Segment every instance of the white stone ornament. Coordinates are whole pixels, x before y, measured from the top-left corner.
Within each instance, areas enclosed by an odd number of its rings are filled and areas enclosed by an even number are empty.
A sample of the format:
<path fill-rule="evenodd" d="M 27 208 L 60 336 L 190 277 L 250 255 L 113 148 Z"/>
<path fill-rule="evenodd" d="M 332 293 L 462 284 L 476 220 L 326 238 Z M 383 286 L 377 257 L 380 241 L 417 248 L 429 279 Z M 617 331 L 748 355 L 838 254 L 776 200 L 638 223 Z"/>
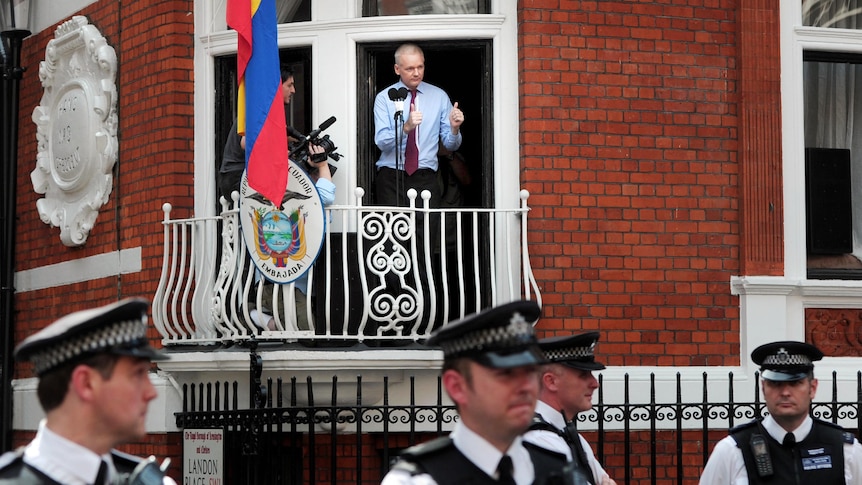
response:
<path fill-rule="evenodd" d="M 41 103 L 33 110 L 32 119 L 37 127 L 37 141 L 38 149 L 36 167 L 30 174 L 35 193 L 46 195 L 35 203 L 43 223 L 60 228 L 60 238 L 65 246 L 83 246 L 94 225 L 100 208 L 107 202 L 112 189 L 112 172 L 118 153 L 117 130 L 117 92 L 115 83 L 117 64 L 115 51 L 97 29 L 84 16 L 74 16 L 56 29 L 54 38 L 46 45 L 45 60 L 40 63 L 39 74 L 43 89 Z"/>

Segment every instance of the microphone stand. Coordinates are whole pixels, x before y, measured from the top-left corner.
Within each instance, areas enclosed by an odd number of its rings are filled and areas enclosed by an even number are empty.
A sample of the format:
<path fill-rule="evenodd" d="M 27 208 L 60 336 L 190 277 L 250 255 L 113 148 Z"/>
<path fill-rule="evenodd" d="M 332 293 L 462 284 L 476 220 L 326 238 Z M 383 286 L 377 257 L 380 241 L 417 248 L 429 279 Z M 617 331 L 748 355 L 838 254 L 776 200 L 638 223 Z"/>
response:
<path fill-rule="evenodd" d="M 404 162 L 402 154 L 400 150 L 402 142 L 404 138 L 403 127 L 404 124 L 402 111 L 396 111 L 394 116 L 395 132 L 395 143 L 396 147 L 395 154 L 396 180 L 396 206 L 400 206 L 400 202 L 402 201 L 402 193 L 405 184 L 404 179 Z M 399 127 L 399 121 L 401 122 Z"/>

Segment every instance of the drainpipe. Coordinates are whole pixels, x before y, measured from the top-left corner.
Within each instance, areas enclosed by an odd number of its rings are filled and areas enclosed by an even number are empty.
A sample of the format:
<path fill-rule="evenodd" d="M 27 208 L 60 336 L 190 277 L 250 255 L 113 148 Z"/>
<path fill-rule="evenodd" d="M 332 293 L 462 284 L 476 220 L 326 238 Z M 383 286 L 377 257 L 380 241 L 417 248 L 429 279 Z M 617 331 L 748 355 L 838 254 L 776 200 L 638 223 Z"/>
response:
<path fill-rule="evenodd" d="M 0 143 L 0 163 L 2 163 L 2 211 L 0 215 L 2 219 L 2 237 L 0 247 L 3 254 L 0 263 L 0 326 L 2 330 L 2 368 L 0 368 L 0 379 L 2 386 L 0 393 L 0 451 L 9 451 L 12 446 L 12 391 L 11 384 L 14 368 L 13 350 L 14 346 L 14 295 L 16 207 L 19 99 L 20 81 L 23 75 L 23 69 L 20 65 L 20 56 L 23 39 L 31 34 L 28 30 L 13 29 L 0 32 L 4 46 L 8 48 L 3 57 L 2 70 L 2 98 L 0 106 L 2 113 L 2 143 Z"/>

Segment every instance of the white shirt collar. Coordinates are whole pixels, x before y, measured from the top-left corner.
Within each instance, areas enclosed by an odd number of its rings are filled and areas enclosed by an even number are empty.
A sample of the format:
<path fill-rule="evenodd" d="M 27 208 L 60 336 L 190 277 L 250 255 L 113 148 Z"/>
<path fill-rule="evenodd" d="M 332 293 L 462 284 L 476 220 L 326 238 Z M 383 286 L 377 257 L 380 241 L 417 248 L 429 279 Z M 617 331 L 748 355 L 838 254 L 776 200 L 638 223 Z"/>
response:
<path fill-rule="evenodd" d="M 771 437 L 780 443 L 782 443 L 787 432 L 787 431 L 778 424 L 771 415 L 767 415 L 761 423 Z M 805 439 L 812 429 L 813 421 L 810 416 L 806 416 L 804 421 L 796 429 L 792 431 L 797 443 Z"/>
<path fill-rule="evenodd" d="M 113 475 L 113 463 L 109 454 L 101 456 L 82 446 L 69 440 L 50 430 L 46 425 L 46 419 L 40 421 L 36 436 L 26 447 L 23 458 L 24 462 L 44 473 L 57 482 L 69 485 L 88 485 L 94 482 L 103 458 L 107 461 Z"/>
<path fill-rule="evenodd" d="M 562 413 L 543 401 L 539 400 L 538 399 L 535 412 L 541 416 L 544 420 L 558 429 L 563 430 L 566 425 Z"/>
<path fill-rule="evenodd" d="M 496 478 L 497 467 L 503 454 L 486 440 L 464 425 L 462 421 L 458 421 L 450 435 L 456 448 L 470 461 L 488 475 Z M 510 446 L 506 453 L 513 459 L 514 476 L 516 484 L 533 484 L 534 470 L 529 453 L 523 445 L 519 436 Z"/>

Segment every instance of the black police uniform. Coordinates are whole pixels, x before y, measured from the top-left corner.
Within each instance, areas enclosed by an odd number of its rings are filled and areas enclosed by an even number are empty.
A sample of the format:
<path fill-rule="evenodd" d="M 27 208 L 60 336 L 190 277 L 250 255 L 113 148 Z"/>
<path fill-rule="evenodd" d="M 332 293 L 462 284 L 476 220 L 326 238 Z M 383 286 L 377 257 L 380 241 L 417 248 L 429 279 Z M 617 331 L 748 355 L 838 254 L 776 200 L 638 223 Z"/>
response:
<path fill-rule="evenodd" d="M 0 485 L 12 484 L 25 485 L 64 485 L 60 482 L 57 482 L 35 468 L 25 463 L 23 458 L 25 447 L 17 450 L 3 454 L 0 458 Z M 163 480 L 144 482 L 137 478 L 140 475 L 135 475 L 135 481 L 132 483 L 132 477 L 138 466 L 146 462 L 140 458 L 113 450 L 110 456 L 119 475 L 118 479 L 111 483 L 118 485 L 131 484 L 161 484 Z"/>
<path fill-rule="evenodd" d="M 701 484 L 716 485 L 716 477 L 722 476 L 730 480 L 742 479 L 739 462 L 741 456 L 745 476 L 750 484 L 811 484 L 824 485 L 843 484 L 847 481 L 859 484 L 862 448 L 853 435 L 844 431 L 840 426 L 806 416 L 792 433 L 775 421 L 770 415 L 764 418 L 731 429 L 728 437 L 717 444 L 701 476 Z M 760 366 L 761 378 L 772 383 L 793 382 L 811 378 L 815 362 L 823 358 L 823 353 L 811 344 L 793 341 L 780 341 L 759 346 L 751 354 L 752 361 Z M 797 441 L 807 428 L 810 421 L 810 429 L 801 440 Z"/>
<path fill-rule="evenodd" d="M 769 484 L 844 484 L 844 443 L 853 444 L 854 438 L 852 434 L 846 432 L 839 426 L 814 418 L 812 429 L 801 442 L 786 446 L 778 442 L 767 433 L 758 420 L 735 427 L 730 433 L 743 455 L 750 485 Z M 771 473 L 765 475 L 759 467 L 751 443 L 755 433 L 763 438 L 767 446 L 768 458 L 771 462 Z"/>
<path fill-rule="evenodd" d="M 547 422 L 538 412 L 534 417 L 528 431 L 544 431 L 556 434 L 562 438 L 570 448 L 573 462 L 576 468 L 584 471 L 585 480 L 591 485 L 595 485 L 595 480 L 591 472 L 589 461 L 576 432 L 572 427 L 565 430 L 561 430 L 557 428 L 552 424 Z M 530 444 L 528 440 L 526 443 Z"/>
<path fill-rule="evenodd" d="M 605 369 L 605 365 L 596 361 L 594 352 L 600 335 L 596 332 L 587 332 L 576 335 L 553 337 L 540 340 L 539 345 L 549 362 L 566 366 L 574 369 L 592 372 Z M 560 437 L 568 446 L 572 457 L 573 463 L 578 469 L 583 470 L 587 481 L 594 485 L 596 480 L 592 472 L 587 454 L 583 447 L 575 425 L 575 416 L 562 416 L 562 420 L 572 419 L 562 430 L 544 418 L 538 408 L 529 430 L 552 433 Z M 525 438 L 530 441 L 530 433 Z"/>
<path fill-rule="evenodd" d="M 499 483 L 476 466 L 456 448 L 451 438 L 443 437 L 406 449 L 392 469 L 402 469 L 413 475 L 424 473 L 431 475 L 438 484 L 451 484 L 490 485 Z M 563 473 L 567 460 L 566 456 L 525 442 L 524 445 L 527 449 L 534 466 L 535 474 L 535 484 L 556 485 L 565 485 Z"/>
<path fill-rule="evenodd" d="M 531 324 L 539 318 L 540 309 L 536 303 L 527 301 L 516 301 L 486 310 L 449 324 L 436 331 L 428 341 L 428 345 L 439 345 L 448 363 L 453 359 L 466 358 L 488 368 L 506 369 L 540 364 L 545 362 L 544 356 L 538 346 Z M 460 484 L 471 484 L 475 485 L 500 483 L 468 458 L 469 452 L 458 449 L 458 438 L 445 437 L 409 449 L 404 452 L 384 479 L 382 483 L 428 483 L 431 478 L 439 485 Z M 533 483 L 539 485 L 555 485 L 569 482 L 557 481 L 565 477 L 566 457 L 560 454 L 521 442 L 512 444 L 507 454 L 515 463 L 515 472 L 522 466 L 528 466 L 527 460 L 532 463 L 534 471 Z M 456 435 L 461 429 L 464 439 L 485 446 L 490 446 L 483 437 L 470 430 L 461 422 L 456 427 Z"/>
<path fill-rule="evenodd" d="M 149 305 L 145 300 L 132 298 L 98 308 L 71 313 L 25 339 L 15 350 L 16 360 L 32 362 L 36 374 L 42 378 L 62 366 L 72 365 L 88 357 L 105 354 L 132 357 L 154 361 L 168 359 L 167 355 L 151 347 L 147 338 L 147 310 Z M 0 456 L 0 484 L 58 484 L 55 473 L 70 473 L 74 474 L 103 472 L 97 469 L 86 469 L 72 457 L 62 456 L 69 452 L 61 443 L 66 438 L 51 431 L 44 420 L 40 426 L 41 440 L 35 441 L 29 446 L 39 447 L 33 451 L 39 456 L 33 463 L 27 460 L 24 447 Z M 155 462 L 154 457 L 146 460 L 111 449 L 111 460 L 118 475 L 111 477 L 113 484 L 155 485 L 165 483 L 174 483 Z M 48 467 L 67 457 L 54 472 L 37 468 L 40 460 Z M 88 457 L 96 453 L 79 445 L 81 456 Z"/>

